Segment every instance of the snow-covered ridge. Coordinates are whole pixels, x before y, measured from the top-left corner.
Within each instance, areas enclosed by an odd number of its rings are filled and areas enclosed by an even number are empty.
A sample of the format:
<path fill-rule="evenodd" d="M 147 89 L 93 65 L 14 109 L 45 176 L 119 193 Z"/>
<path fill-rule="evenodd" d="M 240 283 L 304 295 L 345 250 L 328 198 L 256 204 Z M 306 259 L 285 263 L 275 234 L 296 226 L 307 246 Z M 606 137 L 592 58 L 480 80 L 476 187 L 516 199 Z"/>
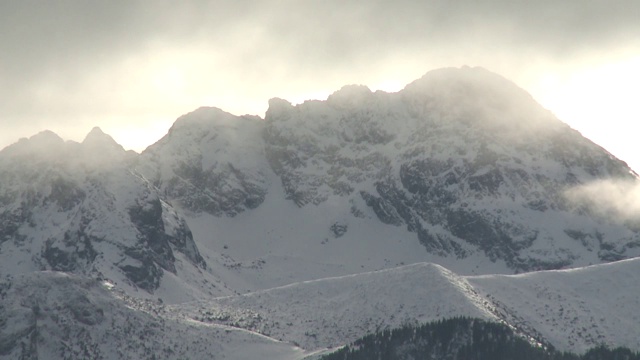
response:
<path fill-rule="evenodd" d="M 37 272 L 0 279 L 0 359 L 36 358 L 44 360 L 67 359 L 103 359 L 107 360 L 126 359 L 211 359 L 211 354 L 230 359 L 274 359 L 291 360 L 300 359 L 305 355 L 301 349 L 242 329 L 218 325 L 208 325 L 172 316 L 161 316 L 163 305 L 144 306 L 147 302 L 131 298 L 113 289 L 113 284 L 77 276 L 55 272 Z"/>
<path fill-rule="evenodd" d="M 96 278 L 107 278 L 126 286 L 133 292 L 140 290 L 152 292 L 158 288 L 165 272 L 176 274 L 181 267 L 187 272 L 207 267 L 200 255 L 185 221 L 172 207 L 161 199 L 151 185 L 131 169 L 136 159 L 134 154 L 127 152 L 110 137 L 96 127 L 82 143 L 65 142 L 54 134 L 46 132 L 21 141 L 0 152 L 0 273 L 7 275 L 43 270 L 65 271 Z M 225 290 L 218 290 L 216 294 L 226 294 Z M 186 280 L 181 286 L 189 287 Z"/>
<path fill-rule="evenodd" d="M 539 272 L 512 276 L 496 275 L 461 277 L 438 265 L 421 263 L 384 270 L 303 282 L 242 295 L 171 305 L 129 296 L 113 283 L 53 272 L 40 272 L 3 278 L 0 282 L 0 298 L 3 302 L 0 314 L 1 359 L 15 357 L 25 353 L 45 355 L 44 359 L 55 359 L 67 356 L 104 356 L 108 358 L 131 358 L 154 354 L 160 359 L 188 358 L 201 359 L 214 351 L 231 359 L 257 358 L 272 359 L 301 359 L 309 354 L 345 344 L 369 333 L 410 323 L 420 323 L 458 316 L 481 318 L 508 324 L 521 334 L 552 345 L 557 349 L 579 352 L 600 344 L 640 349 L 640 335 L 635 314 L 638 304 L 637 288 L 640 260 L 634 259 L 572 270 Z M 35 341 L 30 334 L 39 333 L 45 340 Z"/>
<path fill-rule="evenodd" d="M 186 316 L 205 322 L 237 326 L 259 332 L 274 338 L 296 344 L 308 350 L 339 346 L 354 340 L 365 334 L 387 328 L 398 327 L 406 323 L 420 323 L 457 316 L 466 316 L 498 321 L 490 304 L 486 303 L 465 280 L 440 266 L 432 264 L 422 263 L 402 267 L 367 273 L 302 282 L 267 290 L 241 295 L 172 306 L 170 312 L 187 312 Z"/>
<path fill-rule="evenodd" d="M 465 278 L 480 293 L 497 304 L 507 313 L 510 321 L 536 329 L 540 333 L 551 343 L 559 349 L 581 353 L 597 345 L 604 344 L 611 347 L 623 346 L 636 350 L 640 349 L 640 330 L 637 325 L 640 320 L 637 309 L 640 308 L 640 259 L 636 258 L 608 264 L 603 264 L 580 268 L 554 271 L 546 271 L 517 275 L 490 275 Z"/>
<path fill-rule="evenodd" d="M 640 258 L 562 271 L 546 271 L 517 275 L 459 276 L 438 265 L 421 263 L 386 270 L 298 283 L 248 294 L 171 306 L 169 311 L 204 322 L 234 326 L 252 330 L 281 340 L 295 343 L 308 350 L 315 350 L 347 343 L 365 334 L 410 323 L 421 323 L 457 316 L 476 317 L 507 324 L 523 335 L 554 346 L 557 350 L 581 353 L 596 346 L 604 344 L 611 347 L 624 346 L 636 350 L 640 349 L 637 309 L 640 304 L 637 286 L 640 282 Z"/>
<path fill-rule="evenodd" d="M 310 101 L 295 106 L 273 98 L 265 120 L 250 116 L 238 117 L 216 108 L 201 108 L 178 119 L 169 133 L 139 156 L 126 152 L 107 135 L 95 128 L 82 143 L 65 142 L 50 131 L 25 139 L 0 152 L 2 251 L 15 269 L 36 270 L 50 266 L 50 261 L 28 254 L 44 254 L 43 249 L 54 247 L 70 257 L 64 269 L 85 269 L 83 272 L 113 272 L 104 268 L 92 269 L 101 251 L 107 251 L 105 264 L 140 268 L 141 263 L 112 258 L 111 250 L 91 250 L 74 242 L 85 238 L 73 235 L 88 229 L 97 239 L 113 238 L 101 243 L 130 248 L 142 245 L 144 256 L 136 250 L 148 276 L 140 277 L 154 280 L 142 288 L 157 289 L 166 271 L 183 280 L 172 246 L 179 246 L 187 263 L 198 263 L 197 250 L 205 251 L 203 260 L 211 263 L 207 273 L 217 290 L 207 286 L 203 293 L 243 292 L 302 280 L 387 268 L 422 261 L 436 262 L 462 274 L 517 272 L 587 265 L 640 255 L 640 235 L 626 224 L 594 217 L 592 211 L 571 203 L 564 196 L 566 189 L 604 179 L 638 181 L 624 164 L 547 113 L 524 91 L 508 80 L 480 68 L 434 70 L 397 93 L 371 92 L 365 86 L 347 86 L 331 95 L 327 101 Z M 131 208 L 160 209 L 162 222 L 137 226 L 131 222 Z M 187 239 L 194 233 L 193 242 L 160 240 L 153 249 L 141 239 Z M 196 282 L 198 270 L 183 267 L 184 275 Z M 536 131 L 523 130 L 523 124 L 534 126 Z M 493 129 L 496 121 L 505 123 L 501 129 Z M 314 265 L 298 270 L 305 263 Z"/>

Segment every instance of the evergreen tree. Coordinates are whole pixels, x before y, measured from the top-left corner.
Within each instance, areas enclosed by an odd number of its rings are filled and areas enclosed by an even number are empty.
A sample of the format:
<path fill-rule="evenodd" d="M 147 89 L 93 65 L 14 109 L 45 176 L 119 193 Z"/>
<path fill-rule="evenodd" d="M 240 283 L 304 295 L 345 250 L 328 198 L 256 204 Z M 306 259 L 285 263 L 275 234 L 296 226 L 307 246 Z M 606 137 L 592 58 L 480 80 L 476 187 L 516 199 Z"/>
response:
<path fill-rule="evenodd" d="M 324 356 L 322 360 L 391 360 L 420 359 L 465 360 L 628 360 L 640 360 L 640 354 L 624 348 L 609 349 L 603 346 L 597 347 L 581 356 L 575 354 L 558 352 L 551 347 L 544 348 L 533 344 L 517 334 L 510 328 L 505 325 L 472 318 L 452 318 L 417 326 L 407 325 L 397 329 L 383 331 L 368 335 L 333 353 Z"/>

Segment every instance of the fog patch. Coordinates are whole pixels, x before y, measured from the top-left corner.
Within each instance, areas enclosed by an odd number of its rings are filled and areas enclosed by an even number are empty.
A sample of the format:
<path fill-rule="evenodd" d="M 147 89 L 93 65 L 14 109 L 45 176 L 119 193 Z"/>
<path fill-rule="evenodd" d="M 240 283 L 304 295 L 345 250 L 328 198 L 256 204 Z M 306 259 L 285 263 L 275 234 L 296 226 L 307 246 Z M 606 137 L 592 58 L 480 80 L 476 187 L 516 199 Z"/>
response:
<path fill-rule="evenodd" d="M 565 192 L 567 199 L 581 210 L 606 219 L 625 224 L 631 227 L 635 230 L 640 230 L 640 181 L 636 180 L 600 180 L 572 188 Z"/>

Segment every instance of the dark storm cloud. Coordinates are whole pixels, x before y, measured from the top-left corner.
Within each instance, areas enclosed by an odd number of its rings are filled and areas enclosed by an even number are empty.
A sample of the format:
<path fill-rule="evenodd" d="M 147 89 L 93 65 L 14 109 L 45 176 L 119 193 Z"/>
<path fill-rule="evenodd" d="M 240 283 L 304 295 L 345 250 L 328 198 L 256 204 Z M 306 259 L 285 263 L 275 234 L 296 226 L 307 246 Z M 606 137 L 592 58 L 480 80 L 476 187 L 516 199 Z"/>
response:
<path fill-rule="evenodd" d="M 558 1 L 514 1 L 504 0 L 482 1 L 384 1 L 380 0 L 358 1 L 245 0 L 225 1 L 69 1 L 30 1 L 9 0 L 0 2 L 0 120 L 5 128 L 16 123 L 54 121 L 75 121 L 70 116 L 76 111 L 98 113 L 124 106 L 116 94 L 128 83 L 122 81 L 134 74 L 124 72 L 122 65 L 130 57 L 139 56 L 141 69 L 159 58 L 154 49 L 202 51 L 202 62 L 183 65 L 198 68 L 203 86 L 224 80 L 239 90 L 297 82 L 319 82 L 329 77 L 342 77 L 350 73 L 379 71 L 380 65 L 397 57 L 426 56 L 452 57 L 473 60 L 475 56 L 510 56 L 495 62 L 522 62 L 531 54 L 560 61 L 570 61 L 584 52 L 607 52 L 618 47 L 635 46 L 640 35 L 640 2 L 635 0 L 603 1 L 576 0 Z M 277 96 L 279 90 L 274 88 L 270 94 Z"/>

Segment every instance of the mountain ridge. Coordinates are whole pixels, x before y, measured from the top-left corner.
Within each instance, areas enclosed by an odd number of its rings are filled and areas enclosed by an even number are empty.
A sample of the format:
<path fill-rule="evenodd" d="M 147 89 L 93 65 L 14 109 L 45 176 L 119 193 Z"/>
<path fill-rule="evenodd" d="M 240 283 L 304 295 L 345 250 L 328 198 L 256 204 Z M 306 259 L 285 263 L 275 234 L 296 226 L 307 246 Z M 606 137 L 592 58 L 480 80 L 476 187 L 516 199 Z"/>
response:
<path fill-rule="evenodd" d="M 46 351 L 52 359 L 67 355 L 102 356 L 107 359 L 156 354 L 158 358 L 208 358 L 212 351 L 235 358 L 258 358 L 260 354 L 272 359 L 301 359 L 311 354 L 319 355 L 371 333 L 391 330 L 401 326 L 426 324 L 462 316 L 506 325 L 518 336 L 538 346 L 553 346 L 555 350 L 581 353 L 601 345 L 612 347 L 624 346 L 637 351 L 640 347 L 633 309 L 638 306 L 635 285 L 638 280 L 638 258 L 570 270 L 554 270 L 515 275 L 459 276 L 438 265 L 425 263 L 407 265 L 396 268 L 304 282 L 248 294 L 229 296 L 166 306 L 158 301 L 133 297 L 107 280 L 98 281 L 77 275 L 45 271 L 0 279 L 0 297 L 4 305 L 0 310 L 0 359 L 32 352 Z M 112 340 L 111 344 L 120 344 L 116 353 L 109 344 L 101 343 L 102 335 Z M 574 290 L 586 286 L 593 287 L 589 297 Z M 33 332 L 45 337 L 46 341 L 34 341 Z M 512 290 L 513 281 L 521 282 Z M 613 304 L 611 293 L 616 292 Z"/>
<path fill-rule="evenodd" d="M 325 101 L 308 101 L 295 106 L 282 99 L 272 98 L 264 120 L 255 116 L 235 116 L 218 108 L 202 107 L 179 118 L 164 137 L 138 155 L 127 152 L 100 129 L 94 127 L 83 143 L 65 142 L 52 132 L 45 132 L 0 151 L 0 162 L 11 162 L 16 151 L 41 153 L 58 168 L 44 162 L 29 170 L 29 162 L 12 162 L 3 174 L 16 189 L 5 192 L 8 200 L 28 196 L 17 184 L 15 174 L 25 169 L 23 176 L 52 173 L 55 179 L 42 178 L 42 187 L 34 192 L 48 192 L 49 182 L 63 181 L 51 189 L 64 189 L 63 208 L 70 210 L 84 201 L 83 174 L 102 174 L 109 193 L 132 179 L 159 201 L 166 212 L 184 218 L 184 235 L 198 230 L 191 254 L 209 248 L 207 256 L 220 266 L 221 274 L 232 264 L 221 245 L 244 235 L 242 228 L 224 238 L 205 239 L 212 230 L 224 235 L 225 218 L 242 217 L 265 206 L 278 213 L 282 205 L 270 205 L 268 194 L 281 194 L 298 207 L 286 211 L 324 214 L 306 231 L 330 250 L 319 260 L 331 265 L 341 242 L 376 237 L 371 233 L 354 230 L 379 223 L 394 229 L 392 237 L 413 237 L 427 252 L 420 257 L 410 256 L 391 263 L 383 256 L 367 253 L 376 258 L 363 268 L 373 270 L 411 260 L 438 262 L 465 274 L 472 273 L 467 266 L 456 266 L 465 259 L 486 258 L 492 265 L 478 272 L 517 272 L 585 265 L 640 255 L 640 235 L 625 225 L 598 218 L 596 227 L 590 225 L 597 214 L 570 202 L 564 194 L 570 187 L 605 179 L 623 179 L 633 182 L 639 179 L 625 164 L 583 137 L 540 107 L 530 95 L 508 80 L 481 68 L 433 70 L 396 93 L 374 92 L 361 85 L 344 86 Z M 259 220 L 254 225 L 274 234 L 272 254 L 280 258 L 290 256 L 288 248 L 298 246 L 280 239 L 301 237 L 299 231 L 283 231 Z M 264 258 L 235 254 L 243 260 L 235 262 L 261 263 Z M 15 210 L 3 213 L 5 219 L 15 218 L 24 206 L 13 205 Z M 154 261 L 159 268 L 174 270 L 156 253 Z M 294 257 L 304 262 L 307 256 L 301 246 Z M 253 238 L 245 247 L 257 246 L 257 233 L 248 232 Z M 202 225 L 198 218 L 210 216 L 209 225 Z M 155 250 L 169 254 L 167 245 Z M 159 233 L 145 225 L 139 229 Z M 284 217 L 272 217 L 272 221 L 284 221 Z M 160 285 L 155 280 L 149 290 Z M 119 171 L 123 177 L 109 175 Z"/>

